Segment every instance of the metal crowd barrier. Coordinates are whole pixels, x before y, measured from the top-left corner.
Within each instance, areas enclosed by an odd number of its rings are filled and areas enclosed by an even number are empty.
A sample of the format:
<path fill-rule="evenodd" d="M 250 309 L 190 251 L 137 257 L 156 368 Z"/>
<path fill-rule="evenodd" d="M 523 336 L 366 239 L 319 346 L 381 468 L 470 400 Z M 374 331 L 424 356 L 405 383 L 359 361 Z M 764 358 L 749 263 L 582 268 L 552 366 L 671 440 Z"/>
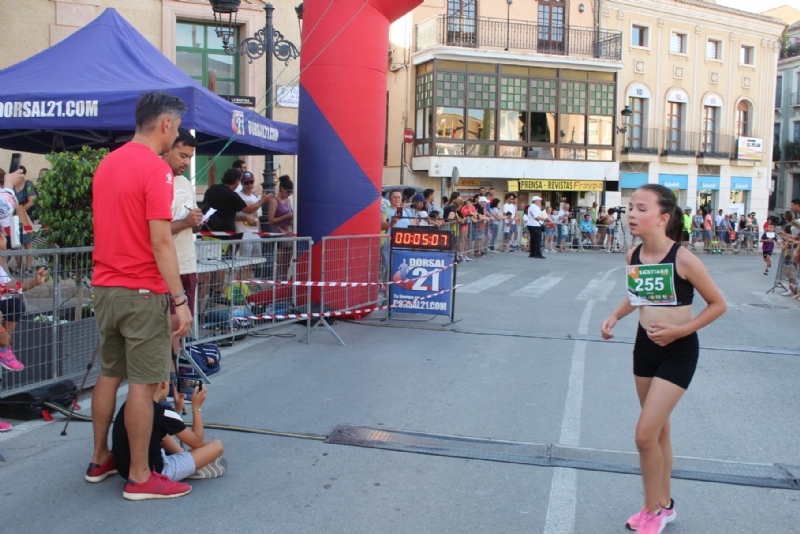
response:
<path fill-rule="evenodd" d="M 773 255 L 772 260 L 772 266 L 775 270 L 775 278 L 772 288 L 766 293 L 774 293 L 777 289 L 784 293 L 790 291 L 797 295 L 797 279 L 798 265 L 793 260 L 794 248 L 788 247 Z M 776 251 L 779 250 L 776 246 Z"/>
<path fill-rule="evenodd" d="M 623 222 L 618 221 L 613 225 L 603 225 L 593 224 L 591 231 L 581 227 L 578 219 L 572 219 L 569 226 L 568 247 L 581 252 L 589 250 L 599 251 L 620 252 L 626 252 L 632 245 L 632 238 Z M 613 233 L 609 230 L 613 229 Z"/>
<path fill-rule="evenodd" d="M 387 234 L 376 234 L 374 235 L 348 236 L 327 236 L 322 238 L 322 259 L 321 282 L 325 283 L 366 284 L 362 286 L 321 286 L 320 291 L 320 306 L 323 311 L 347 311 L 377 305 L 380 300 L 381 288 L 379 282 L 388 280 L 389 275 Z"/>
<path fill-rule="evenodd" d="M 312 300 L 320 302 L 318 312 L 347 312 L 378 307 L 386 298 L 386 286 L 380 285 L 389 280 L 390 275 L 388 234 L 352 236 L 322 236 L 321 246 L 322 252 L 320 279 L 312 292 Z M 331 333 L 340 345 L 346 344 L 334 330 L 326 317 L 315 317 L 309 324 L 305 340 L 310 343 L 310 333 L 317 327 L 321 325 Z M 309 327 L 313 321 L 314 327 Z"/>
<path fill-rule="evenodd" d="M 294 284 L 311 281 L 312 250 L 310 237 L 302 238 L 291 237 L 230 240 L 204 236 L 196 245 L 198 281 L 195 320 L 188 346 L 238 337 L 306 319 L 286 316 L 310 313 L 311 287 Z"/>
<path fill-rule="evenodd" d="M 0 398 L 26 391 L 66 379 L 76 380 L 83 377 L 98 340 L 93 308 L 93 298 L 91 286 L 92 264 L 92 247 L 66 249 L 38 249 L 0 252 L 0 267 L 22 285 L 22 291 L 2 294 L 6 330 L 11 333 L 11 347 L 18 360 L 26 367 L 18 372 L 1 369 Z M 35 279 L 35 272 L 41 267 L 48 268 L 48 277 L 40 286 L 30 287 Z M 89 377 L 89 383 L 94 384 L 99 373 L 99 366 L 95 366 Z M 12 321 L 17 318 L 14 309 L 21 313 L 18 323 Z M 25 266 L 31 266 L 33 272 L 25 271 Z M 13 283 L 6 286 L 14 287 Z"/>
<path fill-rule="evenodd" d="M 469 260 L 485 256 L 493 252 L 504 252 L 510 250 L 528 251 L 532 241 L 527 226 L 518 223 L 515 231 L 511 229 L 508 240 L 504 237 L 505 221 L 459 221 L 455 222 L 451 220 L 436 224 L 439 228 L 452 230 L 457 238 L 457 252 L 460 259 Z M 631 246 L 632 241 L 626 226 L 618 221 L 614 226 L 613 236 L 607 230 L 607 226 L 594 224 L 591 232 L 581 230 L 578 219 L 572 218 L 568 224 L 555 225 L 551 228 L 545 226 L 542 233 L 542 251 L 581 252 L 592 250 L 602 251 L 607 249 L 613 252 L 626 252 Z"/>
<path fill-rule="evenodd" d="M 16 303 L 0 303 L 5 309 L 6 329 L 12 332 L 12 350 L 26 369 L 16 372 L 0 369 L 0 398 L 68 379 L 78 382 L 82 379 L 98 341 L 92 286 L 92 247 L 85 248 L 0 251 L 0 266 L 23 286 L 23 291 L 0 295 L 5 300 L 17 299 Z M 311 312 L 311 287 L 293 283 L 311 281 L 311 238 L 286 237 L 231 241 L 208 240 L 196 242 L 198 284 L 195 317 L 188 346 L 246 335 L 295 322 L 308 320 L 286 316 Z M 39 286 L 26 289 L 41 266 L 49 269 L 48 278 Z M 94 385 L 99 374 L 97 363 L 88 376 L 87 387 Z M 22 311 L 19 323 L 10 322 L 15 304 Z M 25 272 L 26 256 L 31 256 L 33 272 Z M 21 267 L 20 275 L 13 273 Z"/>
<path fill-rule="evenodd" d="M 464 220 L 454 221 L 440 221 L 431 225 L 443 230 L 452 231 L 456 239 L 456 248 L 458 259 L 462 261 L 484 257 L 495 251 L 499 252 L 503 245 L 503 228 L 502 221 L 468 221 Z M 517 239 L 522 235 L 518 232 Z"/>

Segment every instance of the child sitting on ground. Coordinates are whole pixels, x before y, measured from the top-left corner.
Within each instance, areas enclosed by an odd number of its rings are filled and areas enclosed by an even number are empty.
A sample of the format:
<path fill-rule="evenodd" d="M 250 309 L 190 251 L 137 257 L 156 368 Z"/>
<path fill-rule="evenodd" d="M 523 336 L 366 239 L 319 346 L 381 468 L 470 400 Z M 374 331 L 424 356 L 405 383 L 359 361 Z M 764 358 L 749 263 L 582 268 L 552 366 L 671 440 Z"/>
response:
<path fill-rule="evenodd" d="M 161 403 L 166 399 L 169 389 L 169 383 L 165 381 L 159 384 L 154 395 L 153 408 L 153 423 L 148 454 L 150 467 L 156 477 L 164 477 L 176 482 L 187 479 L 215 478 L 224 474 L 226 469 L 224 463 L 220 458 L 225 450 L 220 440 L 205 442 L 202 422 L 201 407 L 206 397 L 207 390 L 195 388 L 192 397 L 193 424 L 191 429 L 187 428 L 179 414 L 183 412 L 185 395 L 178 392 L 175 402 L 176 412 Z M 119 474 L 128 481 L 123 496 L 130 500 L 140 500 L 153 497 L 151 495 L 137 492 L 137 484 L 128 479 L 130 460 L 130 452 L 128 435 L 124 420 L 125 404 L 123 404 L 114 422 L 112 433 L 112 452 L 116 468 Z M 176 437 L 192 449 L 186 452 L 172 436 Z M 191 488 L 187 483 L 185 492 L 169 496 L 178 497 L 189 492 Z"/>
<path fill-rule="evenodd" d="M 773 252 L 775 244 L 775 230 L 774 225 L 771 224 L 767 226 L 766 231 L 761 238 L 763 256 L 766 266 L 764 273 L 764 275 L 768 275 L 771 264 L 771 256 Z"/>

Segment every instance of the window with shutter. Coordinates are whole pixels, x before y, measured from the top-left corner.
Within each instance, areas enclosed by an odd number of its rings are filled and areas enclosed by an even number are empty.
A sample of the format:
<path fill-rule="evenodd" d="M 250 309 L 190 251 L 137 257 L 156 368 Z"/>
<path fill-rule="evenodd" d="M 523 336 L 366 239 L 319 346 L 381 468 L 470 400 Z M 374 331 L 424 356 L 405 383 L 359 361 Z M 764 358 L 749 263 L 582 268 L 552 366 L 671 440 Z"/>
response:
<path fill-rule="evenodd" d="M 670 51 L 673 53 L 686 53 L 686 50 L 685 46 L 686 42 L 686 34 L 672 33 L 671 38 Z"/>
<path fill-rule="evenodd" d="M 717 40 L 709 39 L 707 42 L 707 53 L 706 57 L 709 59 L 721 59 L 721 42 Z"/>

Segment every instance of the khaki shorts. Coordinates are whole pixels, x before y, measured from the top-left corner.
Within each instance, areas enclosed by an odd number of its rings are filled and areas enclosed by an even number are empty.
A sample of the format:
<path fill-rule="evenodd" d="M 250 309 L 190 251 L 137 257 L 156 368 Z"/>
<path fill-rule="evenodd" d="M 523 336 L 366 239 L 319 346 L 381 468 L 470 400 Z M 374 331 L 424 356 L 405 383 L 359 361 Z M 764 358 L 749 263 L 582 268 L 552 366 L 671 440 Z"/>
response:
<path fill-rule="evenodd" d="M 127 378 L 130 383 L 153 384 L 169 380 L 172 345 L 168 298 L 167 294 L 143 293 L 138 290 L 116 287 L 94 287 L 95 299 L 95 313 L 99 335 L 99 355 L 102 375 L 108 377 Z"/>

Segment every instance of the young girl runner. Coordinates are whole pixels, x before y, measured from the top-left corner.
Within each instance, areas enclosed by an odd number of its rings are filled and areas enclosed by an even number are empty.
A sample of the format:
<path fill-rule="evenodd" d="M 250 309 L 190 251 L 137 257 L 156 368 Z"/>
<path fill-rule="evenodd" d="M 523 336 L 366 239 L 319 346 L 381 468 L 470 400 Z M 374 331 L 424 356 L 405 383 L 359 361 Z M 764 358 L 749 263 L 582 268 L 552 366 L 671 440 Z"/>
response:
<path fill-rule="evenodd" d="M 632 194 L 628 218 L 632 235 L 640 237 L 643 243 L 627 254 L 628 275 L 633 282 L 627 299 L 602 323 L 601 332 L 604 339 L 614 338 L 611 331 L 617 322 L 639 307 L 639 325 L 633 352 L 633 370 L 638 396 L 642 408 L 635 435 L 643 481 L 645 497 L 644 508 L 627 521 L 626 526 L 643 534 L 657 534 L 676 517 L 674 504 L 670 492 L 672 457 L 669 416 L 690 384 L 697 365 L 699 350 L 697 331 L 720 317 L 726 311 L 726 302 L 700 260 L 679 244 L 682 227 L 682 213 L 671 190 L 657 184 L 648 184 L 641 187 Z M 672 281 L 668 276 L 652 278 L 647 275 L 647 269 L 633 269 L 637 265 L 672 265 Z M 692 318 L 692 303 L 695 287 L 708 306 L 697 316 Z M 669 267 L 651 269 L 669 273 Z"/>

